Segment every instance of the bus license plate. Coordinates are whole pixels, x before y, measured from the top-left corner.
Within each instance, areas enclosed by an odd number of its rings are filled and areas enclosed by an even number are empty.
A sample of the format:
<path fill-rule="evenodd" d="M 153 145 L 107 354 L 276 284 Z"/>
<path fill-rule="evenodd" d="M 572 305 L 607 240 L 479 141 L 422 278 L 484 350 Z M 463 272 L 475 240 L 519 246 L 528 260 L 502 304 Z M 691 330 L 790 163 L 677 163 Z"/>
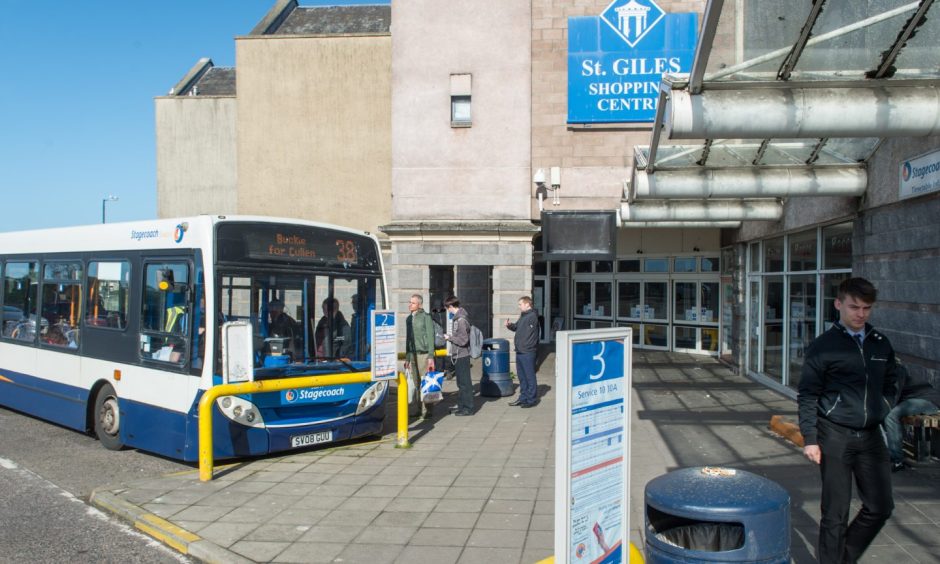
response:
<path fill-rule="evenodd" d="M 309 446 L 323 443 L 332 442 L 332 431 L 324 431 L 305 435 L 291 436 L 291 446 L 292 448 Z"/>

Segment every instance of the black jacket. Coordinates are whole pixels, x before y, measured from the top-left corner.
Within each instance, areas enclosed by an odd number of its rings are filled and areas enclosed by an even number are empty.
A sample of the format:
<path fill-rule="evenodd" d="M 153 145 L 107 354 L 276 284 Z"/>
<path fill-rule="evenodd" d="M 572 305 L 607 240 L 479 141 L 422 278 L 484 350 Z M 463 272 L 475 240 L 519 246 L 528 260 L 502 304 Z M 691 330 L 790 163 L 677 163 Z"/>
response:
<path fill-rule="evenodd" d="M 817 420 L 823 418 L 838 425 L 855 429 L 870 429 L 880 424 L 892 407 L 896 396 L 898 367 L 893 349 L 887 338 L 867 324 L 862 348 L 840 323 L 836 323 L 827 331 L 815 339 L 808 349 L 804 361 L 798 391 L 799 426 L 806 445 L 817 444 Z"/>
<path fill-rule="evenodd" d="M 514 345 L 517 352 L 522 353 L 532 353 L 537 351 L 539 339 L 539 322 L 537 313 L 534 309 L 530 309 L 522 313 L 516 323 L 511 323 L 506 327 L 515 332 L 514 339 Z"/>

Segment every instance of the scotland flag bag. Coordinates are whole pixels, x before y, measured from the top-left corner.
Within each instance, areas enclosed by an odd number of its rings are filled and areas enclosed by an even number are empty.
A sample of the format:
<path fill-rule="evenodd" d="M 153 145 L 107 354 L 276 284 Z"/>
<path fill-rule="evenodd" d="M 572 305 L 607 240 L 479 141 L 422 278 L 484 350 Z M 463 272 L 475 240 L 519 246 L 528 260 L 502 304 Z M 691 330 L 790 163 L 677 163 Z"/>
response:
<path fill-rule="evenodd" d="M 444 372 L 426 372 L 422 378 L 420 393 L 422 401 L 427 404 L 432 404 L 440 402 L 443 398 L 442 389 L 442 383 L 444 376 Z"/>

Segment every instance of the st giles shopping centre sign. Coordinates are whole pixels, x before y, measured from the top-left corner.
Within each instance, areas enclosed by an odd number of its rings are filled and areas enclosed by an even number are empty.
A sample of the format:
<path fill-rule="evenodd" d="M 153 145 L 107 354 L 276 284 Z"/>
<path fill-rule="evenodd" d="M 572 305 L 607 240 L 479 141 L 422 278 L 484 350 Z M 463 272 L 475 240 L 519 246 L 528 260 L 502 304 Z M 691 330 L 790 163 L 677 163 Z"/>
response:
<path fill-rule="evenodd" d="M 569 17 L 568 70 L 568 122 L 573 124 L 614 123 L 628 122 L 641 123 L 654 121 L 660 81 L 663 74 L 687 73 L 691 71 L 697 35 L 697 13 L 666 14 L 653 0 L 614 0 L 599 16 Z"/>

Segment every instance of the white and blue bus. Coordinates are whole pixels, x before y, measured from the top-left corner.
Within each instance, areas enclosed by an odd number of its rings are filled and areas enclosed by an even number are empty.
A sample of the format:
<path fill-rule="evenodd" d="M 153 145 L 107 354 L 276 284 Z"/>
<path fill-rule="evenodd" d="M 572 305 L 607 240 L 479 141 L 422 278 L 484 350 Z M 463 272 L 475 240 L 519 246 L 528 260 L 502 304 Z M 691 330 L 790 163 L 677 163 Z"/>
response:
<path fill-rule="evenodd" d="M 0 233 L 0 275 L 3 281 L 0 328 L 0 405 L 95 435 L 107 449 L 132 447 L 187 461 L 198 461 L 198 401 L 206 389 L 222 383 L 220 328 L 225 321 L 245 320 L 253 327 L 254 380 L 370 371 L 370 311 L 385 308 L 388 301 L 378 240 L 369 233 L 311 222 L 242 216 L 200 216 L 191 218 Z M 221 397 L 214 408 L 213 437 L 216 458 L 258 455 L 381 433 L 383 427 L 387 383 L 371 383 Z"/>

